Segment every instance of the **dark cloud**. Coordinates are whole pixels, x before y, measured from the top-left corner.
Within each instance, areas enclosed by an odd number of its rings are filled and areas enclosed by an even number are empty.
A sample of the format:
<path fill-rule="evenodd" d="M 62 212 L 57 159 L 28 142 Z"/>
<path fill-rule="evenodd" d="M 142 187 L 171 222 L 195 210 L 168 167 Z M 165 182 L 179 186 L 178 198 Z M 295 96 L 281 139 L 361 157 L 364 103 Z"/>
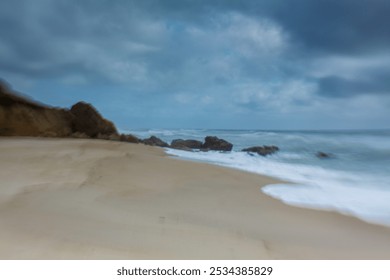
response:
<path fill-rule="evenodd" d="M 167 16 L 186 21 L 192 21 L 198 24 L 204 24 L 217 13 L 224 13 L 234 11 L 260 18 L 268 18 L 280 23 L 292 36 L 295 41 L 311 51 L 316 50 L 326 52 L 344 53 L 374 51 L 380 49 L 386 49 L 390 42 L 390 16 L 390 1 L 383 0 L 304 0 L 287 1 L 283 0 L 261 1 L 236 1 L 232 0 L 200 1 L 187 1 L 176 0 L 172 1 L 142 1 L 143 5 L 150 8 L 150 12 L 163 17 Z"/>
<path fill-rule="evenodd" d="M 64 42 L 68 44 L 67 51 L 72 52 L 75 47 L 68 42 L 86 42 L 113 52 L 121 52 L 120 46 L 126 40 L 147 45 L 176 48 L 171 54 L 166 48 L 162 54 L 160 66 L 166 67 L 173 61 L 179 61 L 172 56 L 196 51 L 192 42 L 185 37 L 185 28 L 191 26 L 203 29 L 209 29 L 224 23 L 219 16 L 231 12 L 237 12 L 258 19 L 270 19 L 283 28 L 295 44 L 303 46 L 306 50 L 295 48 L 296 55 L 307 55 L 312 52 L 337 53 L 366 52 L 386 48 L 390 43 L 390 2 L 383 0 L 363 0 L 359 1 L 349 0 L 338 1 L 334 0 L 260 1 L 192 1 L 186 0 L 150 1 L 42 1 L 2 1 L 1 6 L 0 35 L 3 40 L 3 47 L 11 51 L 16 64 L 26 64 L 48 60 L 60 64 L 73 63 L 75 61 L 58 61 L 58 57 L 64 56 L 63 51 L 59 45 Z M 159 38 L 157 31 L 150 25 L 154 22 L 164 23 L 163 32 L 169 33 L 166 39 Z M 136 59 L 132 55 L 120 59 Z M 150 60 L 153 64 L 159 60 Z M 248 64 L 253 68 L 255 64 Z"/>
<path fill-rule="evenodd" d="M 57 87 L 60 95 L 72 86 L 72 95 L 77 96 L 77 85 L 84 91 L 80 98 L 87 96 L 93 103 L 93 93 L 97 92 L 96 87 L 106 85 L 106 90 L 115 92 L 115 96 L 126 96 L 123 100 L 140 103 L 140 111 L 172 104 L 181 105 L 171 109 L 154 110 L 164 119 L 174 119 L 169 114 L 187 114 L 203 119 L 201 111 L 220 112 L 220 119 L 229 114 L 240 113 L 243 107 L 246 112 L 255 114 L 259 111 L 296 112 L 300 110 L 332 110 L 341 97 L 352 100 L 361 96 L 376 98 L 387 96 L 390 91 L 390 69 L 388 47 L 390 43 L 390 2 L 386 0 L 297 0 L 241 1 L 231 0 L 199 1 L 185 0 L 116 0 L 56 0 L 6 0 L 0 2 L 0 77 L 36 83 L 36 92 L 47 92 L 48 82 L 52 91 Z M 114 107 L 106 110 L 119 112 L 125 109 L 123 103 L 98 99 L 97 103 Z M 326 107 L 318 105 L 324 97 L 333 104 Z M 96 94 L 96 99 L 105 97 Z"/>
<path fill-rule="evenodd" d="M 305 47 L 310 51 L 316 51 L 349 54 L 353 52 L 357 53 L 387 49 L 390 42 L 390 16 L 390 2 L 386 0 L 318 0 L 314 1 L 310 0 L 303 0 L 289 1 L 278 0 L 274 1 L 267 1 L 266 5 L 256 3 L 261 1 L 252 2 L 251 8 L 251 12 L 263 16 L 271 17 L 278 22 L 289 31 L 297 43 Z"/>
<path fill-rule="evenodd" d="M 357 95 L 368 94 L 381 95 L 383 94 L 390 95 L 390 70 L 386 73 L 381 72 L 379 73 L 374 73 L 374 75 L 370 75 L 366 72 L 367 76 L 355 78 L 356 79 L 349 79 L 336 76 L 330 76 L 319 79 L 319 93 L 324 96 L 331 97 L 352 97 Z"/>

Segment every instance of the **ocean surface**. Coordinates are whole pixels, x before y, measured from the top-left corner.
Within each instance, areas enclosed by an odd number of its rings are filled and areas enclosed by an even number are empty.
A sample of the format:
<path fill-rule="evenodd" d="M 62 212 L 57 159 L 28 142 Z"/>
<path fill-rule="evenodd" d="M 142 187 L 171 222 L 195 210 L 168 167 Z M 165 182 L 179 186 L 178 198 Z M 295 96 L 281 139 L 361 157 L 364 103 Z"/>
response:
<path fill-rule="evenodd" d="M 355 216 L 369 222 L 390 226 L 390 130 L 376 131 L 271 131 L 249 130 L 171 130 L 150 129 L 125 131 L 141 138 L 145 138 L 154 135 L 169 143 L 175 138 L 204 140 L 205 136 L 210 135 L 225 139 L 234 145 L 232 152 L 189 152 L 171 149 L 167 149 L 168 154 L 187 159 L 211 163 L 275 177 L 294 183 L 287 185 L 269 185 L 259 190 L 290 205 L 326 210 L 334 210 L 349 215 Z M 281 151 L 266 157 L 240 152 L 243 148 L 263 145 L 277 145 Z M 332 154 L 332 158 L 322 159 L 315 156 L 320 151 Z"/>

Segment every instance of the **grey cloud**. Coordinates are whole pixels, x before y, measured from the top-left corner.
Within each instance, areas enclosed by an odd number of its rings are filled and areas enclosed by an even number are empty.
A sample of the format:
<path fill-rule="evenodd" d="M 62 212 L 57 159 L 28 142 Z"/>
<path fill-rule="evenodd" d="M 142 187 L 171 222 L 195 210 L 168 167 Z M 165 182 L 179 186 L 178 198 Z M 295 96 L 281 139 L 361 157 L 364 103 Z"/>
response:
<path fill-rule="evenodd" d="M 119 61 L 125 60 L 124 54 L 129 55 L 129 43 L 134 37 L 135 43 L 151 40 L 148 36 L 150 30 L 143 35 L 145 28 L 144 21 L 141 28 L 134 28 L 138 24 L 124 19 L 127 14 L 122 11 L 110 14 L 98 1 L 93 1 L 96 5 L 83 6 L 81 1 L 29 1 L 10 1 L 0 3 L 1 23 L 0 35 L 2 39 L 0 45 L 1 51 L 0 58 L 3 62 L 2 68 L 11 71 L 16 70 L 29 75 L 45 77 L 48 73 L 60 75 L 64 75 L 68 72 L 73 71 L 90 75 L 93 71 L 97 75 L 105 67 L 97 62 L 101 59 L 111 60 L 106 55 L 112 56 L 113 61 L 104 61 L 108 63 L 115 63 L 115 58 Z M 133 44 L 133 52 L 139 54 L 141 44 Z M 117 31 L 122 28 L 122 33 Z"/>
<path fill-rule="evenodd" d="M 280 0 L 274 1 L 267 1 L 269 5 L 266 7 L 254 4 L 251 12 L 270 17 L 281 23 L 284 27 L 288 29 L 297 42 L 311 51 L 349 54 L 386 49 L 390 42 L 390 16 L 390 2 L 386 0 L 361 0 L 357 1 L 353 0 L 318 0 L 314 1 L 310 0 L 285 1 Z"/>
<path fill-rule="evenodd" d="M 358 95 L 373 95 L 390 95 L 390 72 L 389 70 L 377 73 L 363 73 L 366 75 L 354 79 L 350 78 L 350 79 L 338 77 L 339 76 L 329 76 L 319 79 L 319 93 L 324 96 L 333 97 L 352 97 Z"/>
<path fill-rule="evenodd" d="M 60 65 L 71 63 L 73 47 L 68 41 L 84 42 L 101 47 L 106 52 L 116 53 L 116 59 L 121 60 L 129 59 L 133 60 L 142 59 L 152 67 L 151 71 L 165 70 L 172 64 L 177 67 L 185 57 L 192 54 L 207 55 L 214 37 L 205 38 L 210 44 L 198 45 L 186 37 L 185 28 L 191 26 L 204 30 L 217 30 L 216 26 L 225 24 L 220 15 L 226 15 L 233 12 L 249 16 L 257 21 L 270 20 L 280 25 L 297 45 L 303 45 L 308 51 L 296 48 L 289 55 L 307 56 L 309 51 L 342 52 L 361 51 L 387 47 L 390 42 L 389 20 L 390 8 L 386 1 L 379 0 L 345 1 L 324 0 L 314 1 L 308 0 L 286 1 L 191 1 L 185 0 L 151 1 L 50 1 L 38 0 L 33 3 L 29 1 L 1 1 L 1 26 L 0 35 L 14 53 L 15 64 L 28 64 L 38 61 L 51 61 Z M 137 53 L 133 55 L 122 47 L 126 40 L 152 47 L 163 47 L 163 52 L 149 56 Z M 236 37 L 234 41 L 221 43 L 230 43 L 226 48 L 236 48 L 242 45 L 242 50 L 248 50 L 249 43 L 242 38 Z M 241 56 L 240 63 L 249 75 L 256 73 L 256 66 L 251 57 L 247 63 Z M 85 67 L 80 72 L 93 71 L 90 61 L 85 61 L 87 54 L 78 62 Z M 68 43 L 68 55 L 63 62 L 59 58 L 64 56 L 64 50 L 60 49 L 62 43 Z M 244 24 L 241 28 L 242 33 L 247 31 Z M 285 67 L 280 63 L 279 69 Z M 96 56 L 102 55 L 91 53 Z"/>
<path fill-rule="evenodd" d="M 234 11 L 260 18 L 267 18 L 276 21 L 289 31 L 297 43 L 312 51 L 343 53 L 374 51 L 380 49 L 386 49 L 390 41 L 390 16 L 390 2 L 386 0 L 315 0 L 303 0 L 287 1 L 283 0 L 261 1 L 188 1 L 175 0 L 171 1 L 141 1 L 151 8 L 151 13 L 173 17 L 183 20 L 196 22 L 196 24 L 204 24 L 217 13 L 225 13 Z"/>
<path fill-rule="evenodd" d="M 159 107 L 166 98 L 188 109 L 196 102 L 199 112 L 206 107 L 210 110 L 230 112 L 244 108 L 245 112 L 254 113 L 265 110 L 278 112 L 310 108 L 322 109 L 318 100 L 326 99 L 330 102 L 342 102 L 335 97 L 353 98 L 366 95 L 381 96 L 389 93 L 390 67 L 384 62 L 367 67 L 378 53 L 387 53 L 390 42 L 390 9 L 388 0 L 296 0 L 292 1 L 278 0 L 260 1 L 210 0 L 146 0 L 142 1 L 130 0 L 56 0 L 6 0 L 0 2 L 0 73 L 6 80 L 8 75 L 19 75 L 22 80 L 51 80 L 53 88 L 65 83 L 85 82 L 93 97 L 94 87 L 102 84 L 121 87 L 120 94 L 146 99 L 139 106 Z M 313 61 L 317 62 L 314 73 Z M 114 106 L 123 106 L 120 101 Z M 328 57 L 334 58 L 330 63 Z"/>

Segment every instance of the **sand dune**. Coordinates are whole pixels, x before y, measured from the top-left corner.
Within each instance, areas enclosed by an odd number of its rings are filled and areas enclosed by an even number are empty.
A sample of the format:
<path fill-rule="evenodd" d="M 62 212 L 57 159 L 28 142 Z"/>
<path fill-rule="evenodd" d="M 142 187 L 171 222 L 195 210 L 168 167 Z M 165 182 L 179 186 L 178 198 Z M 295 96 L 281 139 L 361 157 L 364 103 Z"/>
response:
<path fill-rule="evenodd" d="M 296 208 L 285 205 L 260 193 L 260 187 L 278 181 L 270 178 L 221 167 L 169 158 L 162 149 L 142 145 L 96 140 L 13 138 L 0 138 L 0 259 L 345 259 L 390 259 L 390 229 L 365 223 L 359 220 L 335 213 Z"/>

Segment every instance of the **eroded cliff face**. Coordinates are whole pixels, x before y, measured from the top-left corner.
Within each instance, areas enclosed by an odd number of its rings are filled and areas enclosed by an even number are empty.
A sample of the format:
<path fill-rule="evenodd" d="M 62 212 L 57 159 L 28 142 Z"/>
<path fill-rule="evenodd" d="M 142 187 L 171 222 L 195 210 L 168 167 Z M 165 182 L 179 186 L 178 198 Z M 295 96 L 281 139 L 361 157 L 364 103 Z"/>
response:
<path fill-rule="evenodd" d="M 55 108 L 29 100 L 12 91 L 5 83 L 0 81 L 0 136 L 32 136 L 55 137 L 69 137 L 75 134 L 82 134 L 93 138 L 104 135 L 108 135 L 117 134 L 117 131 L 113 123 L 103 118 L 92 105 L 81 102 L 73 106 L 71 110 L 59 108 Z"/>
<path fill-rule="evenodd" d="M 72 131 L 77 132 L 84 133 L 90 137 L 95 138 L 101 135 L 108 135 L 117 134 L 116 128 L 112 122 L 107 120 L 103 118 L 95 108 L 91 105 L 87 103 L 83 102 L 79 102 L 72 106 L 70 110 L 72 117 Z"/>

